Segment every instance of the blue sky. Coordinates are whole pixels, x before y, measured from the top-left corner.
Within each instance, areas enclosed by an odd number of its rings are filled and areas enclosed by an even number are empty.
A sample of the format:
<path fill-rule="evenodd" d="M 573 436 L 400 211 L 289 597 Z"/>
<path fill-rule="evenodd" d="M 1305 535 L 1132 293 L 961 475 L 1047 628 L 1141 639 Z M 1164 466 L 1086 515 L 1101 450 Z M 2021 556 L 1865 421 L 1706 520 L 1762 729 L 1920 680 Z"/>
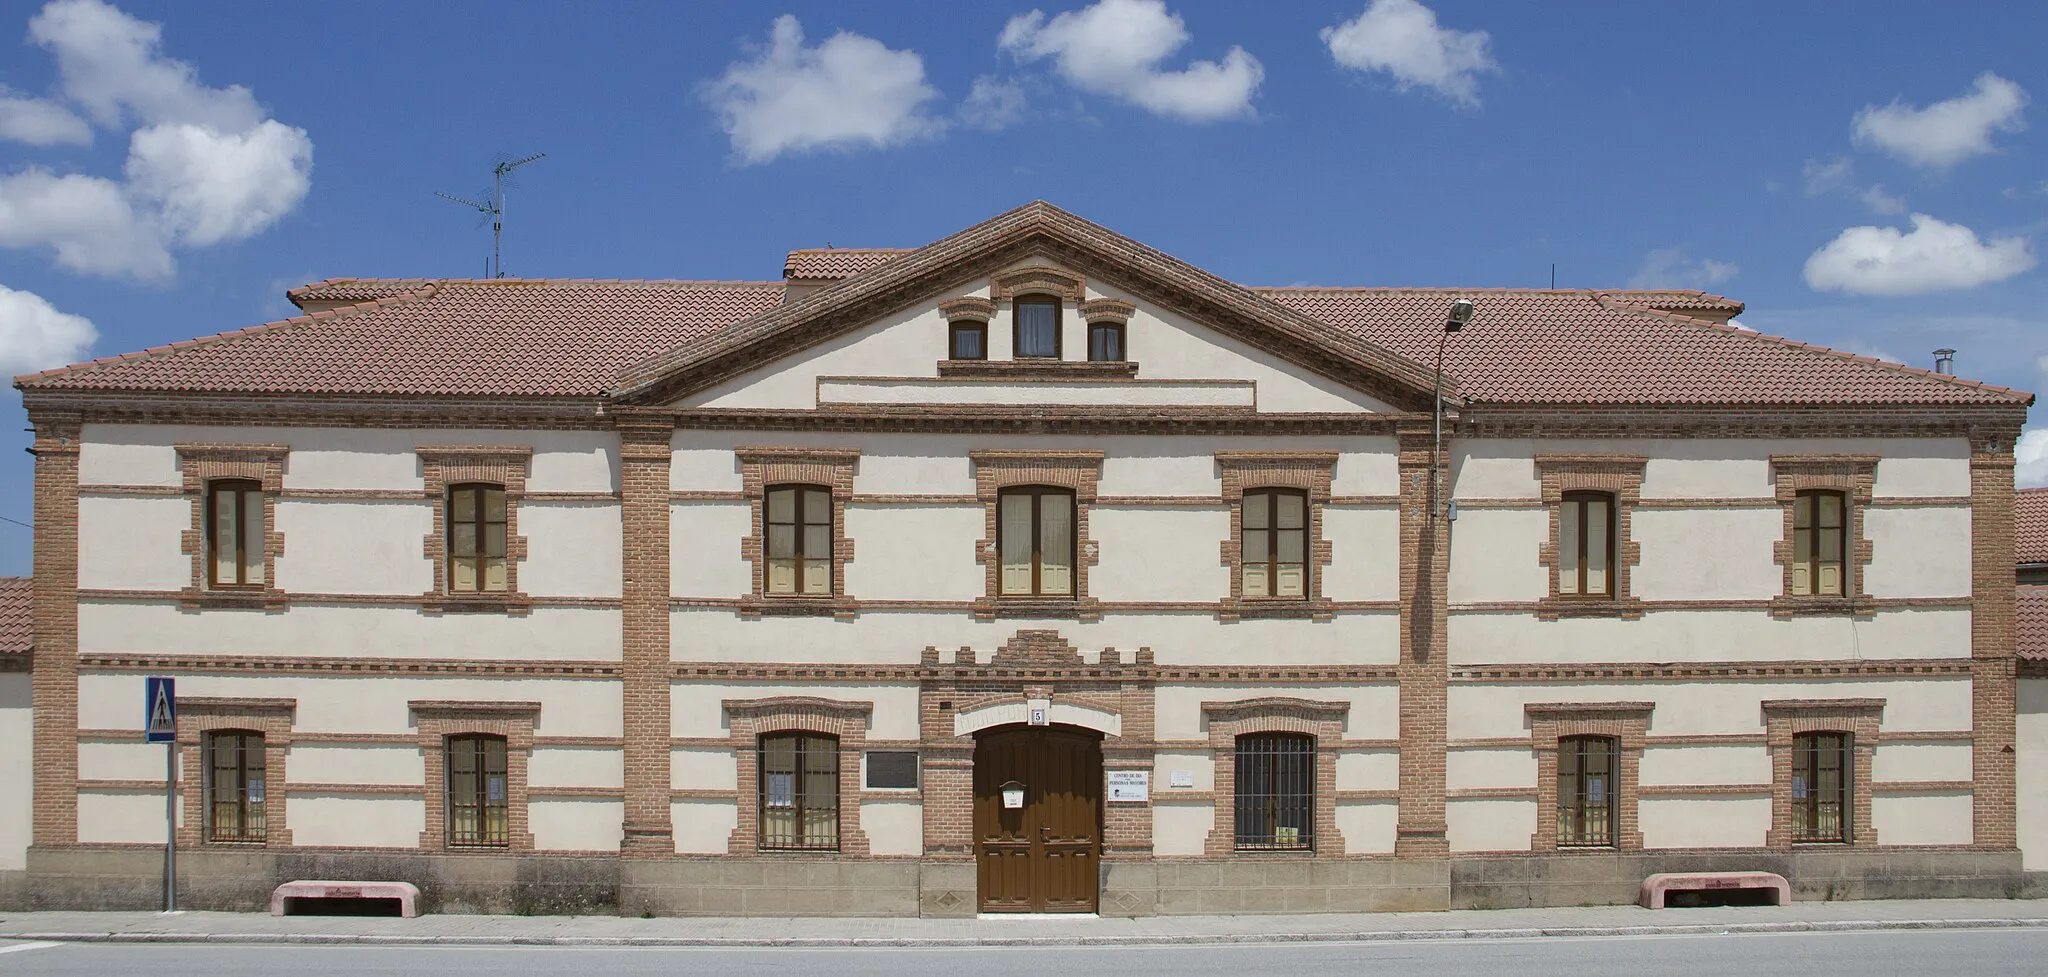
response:
<path fill-rule="evenodd" d="M 1256 4 L 1143 0 L 1053 3 L 276 3 L 0 2 L 0 370 L 10 374 L 241 327 L 291 314 L 284 289 L 328 276 L 476 276 L 489 249 L 488 227 L 432 193 L 478 194 L 500 155 L 550 154 L 521 172 L 508 207 L 505 270 L 519 276 L 774 279 L 794 246 L 914 246 L 1040 197 L 1245 284 L 1538 286 L 1584 286 L 1699 286 L 1746 301 L 1749 327 L 1926 366 L 1935 347 L 1956 346 L 1961 374 L 2034 391 L 2048 386 L 2048 278 L 2036 265 L 2048 227 L 2048 147 L 2041 118 L 2048 5 L 2007 3 L 1519 3 L 1395 0 Z M 0 518 L 30 521 L 32 459 L 0 450 Z M 0 574 L 29 571 L 30 531 L 0 522 Z M 2024 445 L 2023 481 L 2048 481 L 2048 430 Z M 7 431 L 26 426 L 17 394 L 0 403 Z"/>

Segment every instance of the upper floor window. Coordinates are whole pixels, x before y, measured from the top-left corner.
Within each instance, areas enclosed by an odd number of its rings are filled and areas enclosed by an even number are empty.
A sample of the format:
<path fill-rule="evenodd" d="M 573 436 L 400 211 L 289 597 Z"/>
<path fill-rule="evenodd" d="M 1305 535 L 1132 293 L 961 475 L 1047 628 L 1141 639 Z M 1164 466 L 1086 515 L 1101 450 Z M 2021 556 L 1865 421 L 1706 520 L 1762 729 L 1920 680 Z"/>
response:
<path fill-rule="evenodd" d="M 1557 570 L 1559 594 L 1610 597 L 1615 593 L 1614 579 L 1615 571 L 1614 496 L 1608 492 L 1565 492 L 1560 504 Z"/>
<path fill-rule="evenodd" d="M 1262 733 L 1239 736 L 1236 741 L 1235 772 L 1235 847 L 1239 849 L 1312 849 L 1315 781 L 1315 742 L 1312 737 L 1295 734 Z"/>
<path fill-rule="evenodd" d="M 777 486 L 766 492 L 767 566 L 766 593 L 824 595 L 832 591 L 832 502 L 829 490 L 816 486 Z"/>
<path fill-rule="evenodd" d="M 207 484 L 206 540 L 209 585 L 217 588 L 258 587 L 264 584 L 264 503 L 260 484 L 255 480 L 219 479 Z"/>
<path fill-rule="evenodd" d="M 449 590 L 460 592 L 502 592 L 508 589 L 507 566 L 507 513 L 504 487 L 492 484 L 471 483 L 452 486 L 448 493 L 446 518 Z"/>
<path fill-rule="evenodd" d="M 1850 734 L 1839 732 L 1810 732 L 1793 735 L 1791 799 L 1793 820 L 1793 841 L 1849 843 L 1853 760 L 1853 739 Z"/>
<path fill-rule="evenodd" d="M 1075 503 L 1073 490 L 1035 486 L 1001 490 L 998 497 L 998 547 L 1000 559 L 1000 595 L 1047 596 L 1072 596 L 1074 592 L 1074 558 L 1076 547 Z"/>
<path fill-rule="evenodd" d="M 1018 358 L 1048 358 L 1057 359 L 1061 357 L 1061 303 L 1055 298 L 1019 298 L 1013 302 L 1014 330 L 1014 356 Z"/>
<path fill-rule="evenodd" d="M 1243 498 L 1241 550 L 1242 558 L 1242 597 L 1305 597 L 1308 591 L 1307 543 L 1308 535 L 1307 495 L 1304 491 L 1288 489 L 1246 490 Z"/>
<path fill-rule="evenodd" d="M 950 322 L 948 331 L 949 339 L 948 359 L 956 360 L 985 360 L 987 356 L 987 323 L 968 319 Z"/>
<path fill-rule="evenodd" d="M 811 733 L 781 733 L 762 736 L 759 751 L 759 847 L 764 850 L 837 850 L 839 846 L 839 770 L 838 739 L 834 736 Z"/>
<path fill-rule="evenodd" d="M 1800 596 L 1840 596 L 1844 594 L 1844 571 L 1848 507 L 1845 493 L 1831 490 L 1800 491 L 1794 498 L 1793 529 L 1793 560 L 1791 574 L 1791 593 Z"/>
<path fill-rule="evenodd" d="M 205 838 L 213 842 L 264 842 L 266 833 L 265 796 L 265 746 L 263 733 L 245 730 L 218 730 L 206 734 L 203 741 Z"/>
<path fill-rule="evenodd" d="M 1121 362 L 1127 359 L 1125 340 L 1126 327 L 1123 323 L 1112 320 L 1102 320 L 1089 323 L 1089 360 L 1095 362 Z"/>
<path fill-rule="evenodd" d="M 1557 791 L 1557 844 L 1561 847 L 1596 847 L 1613 845 L 1617 795 L 1616 770 L 1617 743 L 1613 737 L 1593 735 L 1565 736 L 1558 740 Z"/>
<path fill-rule="evenodd" d="M 446 808 L 448 842 L 449 846 L 500 847 L 509 846 L 509 777 L 506 738 L 488 734 L 461 734 L 446 738 L 447 803 Z"/>

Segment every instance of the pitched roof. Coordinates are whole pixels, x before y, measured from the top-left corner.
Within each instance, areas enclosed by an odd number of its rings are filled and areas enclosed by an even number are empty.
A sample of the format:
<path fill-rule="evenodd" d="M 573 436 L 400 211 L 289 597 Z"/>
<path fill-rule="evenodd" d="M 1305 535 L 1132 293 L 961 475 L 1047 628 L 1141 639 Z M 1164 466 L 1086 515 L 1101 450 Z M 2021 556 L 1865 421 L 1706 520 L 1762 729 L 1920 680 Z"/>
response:
<path fill-rule="evenodd" d="M 33 638 L 32 609 L 32 577 L 0 577 L 0 655 L 23 655 L 30 652 Z"/>
<path fill-rule="evenodd" d="M 799 281 L 828 281 L 845 279 L 869 270 L 915 249 L 889 248 L 827 248 L 791 250 L 786 260 L 783 273 L 784 279 Z"/>
<path fill-rule="evenodd" d="M 1919 404 L 1924 405 L 2025 404 L 2031 394 L 1836 351 L 1702 319 L 1651 310 L 1634 293 L 1588 290 L 1309 288 L 1269 288 L 1256 291 L 1339 329 L 1372 339 L 1407 357 L 1426 361 L 1434 357 L 1444 311 L 1457 296 L 1471 298 L 1478 308 L 1474 321 L 1446 345 L 1445 366 L 1473 401 L 1512 404 Z"/>
<path fill-rule="evenodd" d="M 2015 496 L 2015 517 L 2016 559 L 2019 564 L 2048 563 L 2048 488 L 2019 489 Z"/>
<path fill-rule="evenodd" d="M 392 395 L 573 396 L 651 391 L 692 371 L 707 375 L 744 357 L 767 358 L 857 326 L 917 289 L 943 288 L 946 276 L 1026 252 L 1091 264 L 1104 280 L 1200 300 L 1196 318 L 1256 341 L 1310 367 L 1396 396 L 1425 404 L 1444 311 L 1456 296 L 1474 299 L 1479 316 L 1446 347 L 1447 388 L 1478 402 L 1509 404 L 1849 405 L 2016 406 L 2032 402 L 2030 394 L 1755 333 L 1714 321 L 1740 311 L 1741 303 L 1691 290 L 1243 288 L 1039 201 L 918 249 L 805 249 L 791 252 L 784 271 L 791 281 L 842 281 L 785 304 L 783 282 L 720 282 L 490 279 L 331 279 L 291 290 L 293 300 L 321 310 L 270 324 L 16 378 L 25 390 L 52 389 Z"/>
<path fill-rule="evenodd" d="M 2017 586 L 2017 653 L 2021 660 L 2048 661 L 2048 584 L 2022 585 Z"/>

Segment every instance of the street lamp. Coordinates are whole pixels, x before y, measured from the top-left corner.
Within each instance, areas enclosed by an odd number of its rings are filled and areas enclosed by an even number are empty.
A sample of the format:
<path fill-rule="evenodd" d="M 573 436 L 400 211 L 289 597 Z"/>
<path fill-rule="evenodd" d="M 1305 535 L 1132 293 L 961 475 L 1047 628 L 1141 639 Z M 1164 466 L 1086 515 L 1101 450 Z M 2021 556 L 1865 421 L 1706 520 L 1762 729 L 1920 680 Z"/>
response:
<path fill-rule="evenodd" d="M 1433 399 L 1433 447 L 1431 461 L 1432 492 L 1430 513 L 1432 522 L 1442 513 L 1450 511 L 1447 505 L 1440 502 L 1443 497 L 1442 473 L 1443 375 L 1443 361 L 1448 340 L 1451 334 L 1462 331 L 1475 317 L 1475 305 L 1470 299 L 1461 298 L 1454 301 L 1444 322 L 1438 348 L 1435 371 L 1435 391 Z"/>

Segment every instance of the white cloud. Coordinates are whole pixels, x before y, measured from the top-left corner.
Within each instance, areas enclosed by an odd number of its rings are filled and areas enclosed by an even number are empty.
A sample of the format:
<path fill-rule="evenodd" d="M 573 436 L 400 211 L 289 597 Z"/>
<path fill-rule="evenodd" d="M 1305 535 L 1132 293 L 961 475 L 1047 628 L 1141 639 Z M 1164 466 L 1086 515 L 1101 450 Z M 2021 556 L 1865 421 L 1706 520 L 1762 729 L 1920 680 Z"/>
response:
<path fill-rule="evenodd" d="M 1874 212 L 1885 215 L 1896 215 L 1906 213 L 1907 205 L 1903 198 L 1885 192 L 1882 185 L 1873 185 L 1860 192 L 1859 199 Z"/>
<path fill-rule="evenodd" d="M 1048 18 L 1038 9 L 1012 18 L 999 35 L 998 46 L 1025 63 L 1050 58 L 1060 76 L 1079 90 L 1117 98 L 1164 117 L 1193 122 L 1209 122 L 1252 115 L 1251 101 L 1264 77 L 1261 63 L 1241 47 L 1231 46 L 1221 62 L 1200 60 L 1176 72 L 1162 68 L 1162 62 L 1192 39 L 1180 17 L 1168 10 L 1163 0 L 1102 0 L 1091 6 Z"/>
<path fill-rule="evenodd" d="M 83 359 L 98 334 L 88 318 L 59 311 L 38 295 L 0 285 L 0 378 L 63 366 Z"/>
<path fill-rule="evenodd" d="M 1489 51 L 1490 35 L 1484 30 L 1460 31 L 1439 26 L 1435 12 L 1415 0 L 1373 0 L 1358 17 L 1319 32 L 1337 64 L 1362 71 L 1385 71 L 1394 77 L 1401 91 L 1418 86 L 1430 88 L 1462 105 L 1478 106 L 1478 73 L 1500 71 Z"/>
<path fill-rule="evenodd" d="M 64 144 L 86 145 L 92 141 L 91 128 L 86 121 L 56 102 L 12 94 L 5 86 L 0 86 L 0 138 L 41 146 Z"/>
<path fill-rule="evenodd" d="M 1891 227 L 1863 226 L 1849 228 L 1809 257 L 1803 273 L 1807 284 L 1817 290 L 1873 295 L 1903 295 L 1969 288 L 2010 278 L 2034 267 L 2036 260 L 2026 238 L 2006 237 L 1982 242 L 1970 228 L 1914 213 L 1910 233 Z"/>
<path fill-rule="evenodd" d="M 125 183 L 81 174 L 55 175 L 38 167 L 0 178 L 0 247 L 53 249 L 58 266 L 86 273 L 164 279 L 173 273 L 172 245 L 205 246 L 259 234 L 298 207 L 310 189 L 312 144 L 305 131 L 267 118 L 247 87 L 208 88 L 199 81 L 195 68 L 160 52 L 161 25 L 138 20 L 99 0 L 54 0 L 29 22 L 29 35 L 58 61 L 60 94 L 104 127 L 138 126 L 131 136 Z M 66 123 L 44 119 L 58 136 Z"/>
<path fill-rule="evenodd" d="M 1693 261 L 1684 247 L 1650 250 L 1638 272 L 1628 280 L 1628 287 L 1638 289 L 1677 288 L 1705 288 L 1733 278 L 1740 272 L 1738 266 L 1732 263 L 1706 259 Z"/>
<path fill-rule="evenodd" d="M 983 75 L 974 81 L 969 95 L 960 108 L 959 117 L 969 125 L 989 131 L 996 131 L 1013 124 L 1021 118 L 1026 104 L 1025 92 L 1018 84 Z"/>
<path fill-rule="evenodd" d="M 1838 157 L 1828 161 L 1808 159 L 1801 168 L 1807 196 L 1815 196 L 1847 189 L 1854 178 L 1854 169 L 1852 161 L 1846 157 Z"/>
<path fill-rule="evenodd" d="M 2048 428 L 2026 428 L 2014 448 L 2016 466 L 2015 479 L 2017 487 L 2030 488 L 2048 485 Z"/>
<path fill-rule="evenodd" d="M 1915 166 L 1947 167 L 1974 156 L 1995 152 L 1990 138 L 1994 131 L 2015 132 L 2024 128 L 2023 110 L 2030 100 L 2020 85 L 1987 71 L 1976 78 L 1973 92 L 1918 109 L 1895 100 L 1888 106 L 1867 106 L 1855 115 L 1851 133 L 1859 144 L 1870 144 Z"/>
<path fill-rule="evenodd" d="M 892 50 L 874 39 L 843 30 L 814 47 L 805 47 L 801 25 L 795 16 L 783 15 L 772 23 L 769 45 L 755 59 L 732 63 L 722 77 L 704 87 L 704 96 L 719 116 L 736 154 L 747 164 L 764 163 L 784 154 L 816 150 L 893 146 L 939 133 L 945 123 L 927 114 L 925 104 L 941 94 L 926 82 L 922 58 L 912 50 Z"/>

